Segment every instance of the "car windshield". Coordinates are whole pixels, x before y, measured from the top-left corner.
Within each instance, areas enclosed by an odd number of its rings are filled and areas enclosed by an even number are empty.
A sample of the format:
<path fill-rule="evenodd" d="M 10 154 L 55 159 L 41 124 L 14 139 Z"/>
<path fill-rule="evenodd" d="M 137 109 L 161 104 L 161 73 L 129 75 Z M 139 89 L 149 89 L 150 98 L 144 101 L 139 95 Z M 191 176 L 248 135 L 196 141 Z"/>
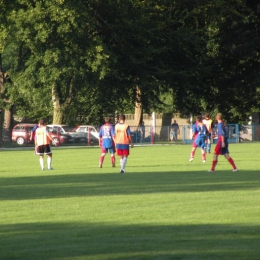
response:
<path fill-rule="evenodd" d="M 69 132 L 73 130 L 73 128 L 68 126 L 62 126 L 62 128 L 63 128 L 65 132 Z"/>

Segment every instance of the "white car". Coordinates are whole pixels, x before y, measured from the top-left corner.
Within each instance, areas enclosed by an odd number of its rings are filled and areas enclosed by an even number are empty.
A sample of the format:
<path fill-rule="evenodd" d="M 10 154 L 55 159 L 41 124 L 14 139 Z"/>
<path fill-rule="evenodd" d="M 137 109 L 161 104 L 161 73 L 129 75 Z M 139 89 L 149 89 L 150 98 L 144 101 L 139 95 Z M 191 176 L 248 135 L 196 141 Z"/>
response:
<path fill-rule="evenodd" d="M 73 131 L 73 132 L 82 133 L 90 134 L 91 136 L 89 137 L 93 136 L 97 139 L 99 139 L 99 131 L 95 126 L 89 125 L 80 125 L 76 127 Z"/>

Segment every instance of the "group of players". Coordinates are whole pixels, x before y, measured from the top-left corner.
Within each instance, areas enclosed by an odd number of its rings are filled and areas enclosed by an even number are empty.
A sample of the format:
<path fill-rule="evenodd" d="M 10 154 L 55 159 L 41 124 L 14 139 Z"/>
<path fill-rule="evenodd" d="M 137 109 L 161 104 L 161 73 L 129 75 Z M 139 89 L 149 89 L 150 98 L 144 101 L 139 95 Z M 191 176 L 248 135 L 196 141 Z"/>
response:
<path fill-rule="evenodd" d="M 129 155 L 129 144 L 130 142 L 132 149 L 134 145 L 131 136 L 130 128 L 125 122 L 125 115 L 121 114 L 123 115 L 119 115 L 119 120 L 117 124 L 113 127 L 110 123 L 110 118 L 108 117 L 105 118 L 105 124 L 101 126 L 99 134 L 99 143 L 102 152 L 100 158 L 99 162 L 99 166 L 101 169 L 106 153 L 110 152 L 111 158 L 112 167 L 115 167 L 115 157 L 114 155 L 116 151 L 118 156 L 120 156 L 120 173 L 126 173 L 125 166 L 126 168 L 127 159 Z"/>
<path fill-rule="evenodd" d="M 196 121 L 192 128 L 192 135 L 193 141 L 191 153 L 189 162 L 192 162 L 194 158 L 195 152 L 197 148 L 201 149 L 202 158 L 202 162 L 205 163 L 206 161 L 206 153 L 210 153 L 211 149 L 211 138 L 213 138 L 212 134 L 213 126 L 213 121 L 208 114 L 206 114 L 204 120 L 202 116 L 197 116 Z M 223 155 L 232 166 L 234 172 L 238 171 L 238 170 L 233 160 L 229 155 L 228 144 L 228 129 L 224 121 L 221 113 L 216 114 L 217 128 L 217 132 L 218 140 L 215 148 L 213 157 L 212 166 L 209 172 L 214 172 L 217 164 L 219 155 Z"/>
<path fill-rule="evenodd" d="M 110 152 L 111 156 L 112 167 L 115 167 L 115 158 L 114 154 L 116 150 L 120 158 L 120 173 L 124 173 L 126 172 L 125 168 L 129 154 L 129 145 L 130 143 L 132 148 L 134 145 L 131 137 L 130 128 L 125 122 L 125 115 L 119 115 L 119 120 L 117 124 L 113 127 L 110 123 L 110 118 L 108 117 L 105 118 L 105 124 L 101 126 L 99 134 L 99 142 L 102 152 L 99 162 L 99 167 L 102 168 L 103 161 L 105 156 L 108 151 Z M 38 124 L 31 130 L 30 141 L 34 140 L 35 144 L 35 154 L 40 156 L 39 162 L 42 170 L 45 170 L 44 163 L 44 155 L 47 155 L 47 160 L 48 170 L 53 170 L 52 165 L 52 153 L 50 143 L 54 141 L 49 133 L 48 128 L 45 124 L 44 120 L 40 120 Z M 56 147 L 58 143 L 54 143 Z"/>
<path fill-rule="evenodd" d="M 120 155 L 120 173 L 126 173 L 126 168 L 127 159 L 129 155 L 129 144 L 133 147 L 134 145 L 131 137 L 130 128 L 125 122 L 125 115 L 121 114 L 118 121 L 114 127 L 110 123 L 110 117 L 105 117 L 105 124 L 101 126 L 99 134 L 99 144 L 101 148 L 101 155 L 99 161 L 99 167 L 102 168 L 102 167 L 106 153 L 110 152 L 112 167 L 115 167 L 115 151 L 119 157 Z M 196 148 L 201 148 L 202 162 L 206 162 L 206 153 L 210 153 L 211 149 L 211 142 L 213 126 L 213 122 L 209 115 L 206 113 L 204 120 L 201 115 L 196 117 L 196 121 L 192 128 L 193 139 L 194 139 L 191 152 L 190 161 L 191 163 L 194 159 Z M 44 170 L 44 153 L 48 156 L 47 162 L 49 171 L 53 169 L 51 166 L 52 160 L 52 153 L 50 145 L 51 141 L 53 141 L 43 120 L 40 120 L 38 124 L 31 132 L 31 139 L 35 139 L 35 153 L 40 156 L 40 165 L 42 170 Z M 209 172 L 214 172 L 217 164 L 219 155 L 223 155 L 232 166 L 234 172 L 238 170 L 233 160 L 229 155 L 228 144 L 228 130 L 221 113 L 216 114 L 218 142 L 215 147 L 212 164 L 212 166 Z"/>

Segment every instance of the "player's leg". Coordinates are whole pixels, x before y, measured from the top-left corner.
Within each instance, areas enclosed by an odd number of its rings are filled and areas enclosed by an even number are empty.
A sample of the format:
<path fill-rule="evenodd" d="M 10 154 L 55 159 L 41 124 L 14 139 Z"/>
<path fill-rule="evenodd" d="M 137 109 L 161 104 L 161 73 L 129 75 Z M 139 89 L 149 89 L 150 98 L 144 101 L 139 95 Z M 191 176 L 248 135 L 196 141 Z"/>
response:
<path fill-rule="evenodd" d="M 44 167 L 44 155 L 42 155 L 44 154 L 40 155 L 39 162 L 42 170 L 46 169 Z"/>
<path fill-rule="evenodd" d="M 233 171 L 238 171 L 238 170 L 233 160 L 229 155 L 229 153 L 225 153 L 224 155 L 228 162 L 232 165 L 233 169 Z"/>
<path fill-rule="evenodd" d="M 202 138 L 200 145 L 202 157 L 202 162 L 205 163 L 206 161 L 205 145 L 205 140 L 203 139 Z"/>
<path fill-rule="evenodd" d="M 103 168 L 102 167 L 106 153 L 107 153 L 107 149 L 105 149 L 102 145 L 101 148 L 101 155 L 99 159 L 99 168 Z"/>
<path fill-rule="evenodd" d="M 115 161 L 114 148 L 112 147 L 113 148 L 109 148 L 109 150 L 111 157 L 110 156 L 111 159 L 112 167 L 115 167 Z"/>
<path fill-rule="evenodd" d="M 47 160 L 48 170 L 53 170 L 52 165 L 52 154 L 48 154 L 47 157 L 48 155 Z"/>
<path fill-rule="evenodd" d="M 120 158 L 120 173 L 122 173 L 123 165 L 123 160 L 124 156 L 123 151 L 122 149 L 116 148 L 117 154 Z"/>
<path fill-rule="evenodd" d="M 194 159 L 195 154 L 196 150 L 197 147 L 193 145 L 190 155 L 190 157 L 189 161 L 192 162 Z"/>
<path fill-rule="evenodd" d="M 212 164 L 211 170 L 210 168 L 209 172 L 214 172 L 218 161 L 218 156 L 221 155 L 222 155 L 222 146 L 221 142 L 218 142 L 216 145 L 214 152 Z"/>
<path fill-rule="evenodd" d="M 216 154 L 214 153 L 213 157 L 212 166 L 210 170 L 208 171 L 210 172 L 214 172 L 218 161 L 218 154 Z"/>
<path fill-rule="evenodd" d="M 211 151 L 211 133 L 210 133 L 207 140 L 207 152 L 210 153 Z"/>
<path fill-rule="evenodd" d="M 48 170 L 53 170 L 52 165 L 51 167 L 52 163 L 52 152 L 50 146 L 51 145 L 44 145 L 44 152 L 47 156 L 47 162 Z"/>
<path fill-rule="evenodd" d="M 129 153 L 129 149 L 125 149 L 124 151 L 123 149 L 123 155 L 122 162 L 121 173 L 125 173 L 126 172 L 125 168 L 126 166 L 127 160 Z"/>
<path fill-rule="evenodd" d="M 207 152 L 208 138 L 206 138 L 205 143 L 204 149 L 205 153 Z"/>
<path fill-rule="evenodd" d="M 36 146 L 36 155 L 39 155 L 39 162 L 42 170 L 46 169 L 44 167 L 44 149 L 42 145 L 40 146 Z"/>

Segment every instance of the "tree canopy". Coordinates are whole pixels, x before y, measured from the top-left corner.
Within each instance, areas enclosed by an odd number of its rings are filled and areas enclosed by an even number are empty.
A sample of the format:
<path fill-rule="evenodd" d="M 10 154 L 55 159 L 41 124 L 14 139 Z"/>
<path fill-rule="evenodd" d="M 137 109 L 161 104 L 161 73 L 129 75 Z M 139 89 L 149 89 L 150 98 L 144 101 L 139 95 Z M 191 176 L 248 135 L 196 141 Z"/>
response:
<path fill-rule="evenodd" d="M 103 115 L 112 115 L 116 112 L 133 110 L 137 100 L 142 104 L 142 108 L 148 113 L 162 105 L 161 96 L 172 96 L 172 112 L 180 112 L 184 115 L 197 114 L 207 111 L 213 113 L 222 112 L 228 121 L 246 121 L 248 116 L 259 108 L 259 71 L 260 5 L 259 1 L 233 0 L 199 0 L 195 1 L 185 0 L 168 1 L 154 0 L 110 0 L 106 1 L 90 0 L 43 0 L 39 1 L 23 0 L 0 0 L 0 7 L 0 74 L 8 71 L 13 84 L 7 84 L 4 91 L 8 97 L 9 103 L 15 106 L 16 113 L 21 116 L 33 118 L 48 117 L 56 123 L 101 123 Z M 2 108 L 7 105 L 2 97 Z M 0 85 L 4 83 L 0 76 Z"/>

